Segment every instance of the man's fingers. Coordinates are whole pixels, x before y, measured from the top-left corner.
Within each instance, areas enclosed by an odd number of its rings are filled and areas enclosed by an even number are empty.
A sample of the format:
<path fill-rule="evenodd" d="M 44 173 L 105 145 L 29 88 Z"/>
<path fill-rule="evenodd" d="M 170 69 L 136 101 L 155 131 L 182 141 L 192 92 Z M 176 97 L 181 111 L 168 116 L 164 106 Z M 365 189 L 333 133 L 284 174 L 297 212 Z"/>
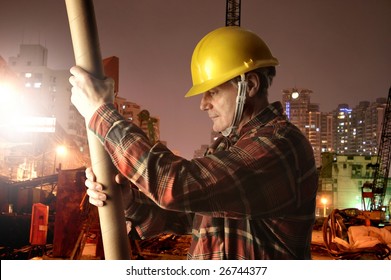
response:
<path fill-rule="evenodd" d="M 87 189 L 87 193 L 89 196 L 91 198 L 102 201 L 105 201 L 107 197 L 106 196 L 104 193 L 102 193 L 95 191 L 91 189 Z"/>
<path fill-rule="evenodd" d="M 89 197 L 89 202 L 94 205 L 99 207 L 103 206 L 105 201 L 107 200 L 107 196 L 102 192 L 104 187 L 100 184 L 96 182 L 96 177 L 94 173 L 93 172 L 91 167 L 87 167 L 89 168 L 86 168 L 85 173 L 87 179 L 85 181 L 85 185 L 87 188 L 87 194 Z"/>
<path fill-rule="evenodd" d="M 100 184 L 87 179 L 85 182 L 85 185 L 88 189 L 100 192 L 103 190 L 102 185 Z"/>
<path fill-rule="evenodd" d="M 104 202 L 99 200 L 94 199 L 91 197 L 89 197 L 89 200 L 90 204 L 94 205 L 98 207 L 102 207 L 104 204 Z"/>
<path fill-rule="evenodd" d="M 70 84 L 73 86 L 75 86 L 76 83 L 75 78 L 76 80 L 75 76 L 70 76 L 69 79 Z"/>
<path fill-rule="evenodd" d="M 95 191 L 91 189 L 87 189 L 87 195 L 88 193 L 90 203 L 91 203 L 97 206 L 103 206 L 104 202 L 107 198 L 105 194 Z"/>
<path fill-rule="evenodd" d="M 91 181 L 95 182 L 96 180 L 95 174 L 93 172 L 91 167 L 87 167 L 89 168 L 86 168 L 85 173 L 87 179 Z"/>

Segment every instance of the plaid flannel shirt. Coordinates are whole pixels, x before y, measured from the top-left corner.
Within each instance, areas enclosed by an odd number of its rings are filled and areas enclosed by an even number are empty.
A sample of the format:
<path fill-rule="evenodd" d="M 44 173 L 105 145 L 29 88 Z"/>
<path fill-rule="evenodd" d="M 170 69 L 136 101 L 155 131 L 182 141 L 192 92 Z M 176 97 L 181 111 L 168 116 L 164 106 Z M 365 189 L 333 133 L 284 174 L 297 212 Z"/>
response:
<path fill-rule="evenodd" d="M 117 169 L 131 181 L 137 188 L 127 188 L 123 194 L 124 198 L 125 216 L 132 222 L 132 230 L 130 234 L 144 239 L 161 233 L 192 234 L 192 241 L 188 255 L 189 259 L 311 259 L 310 247 L 314 217 L 317 186 L 317 173 L 312 148 L 304 135 L 286 119 L 280 101 L 271 104 L 243 127 L 236 139 L 220 138 L 204 157 L 187 160 L 175 155 L 166 147 L 160 143 L 152 145 L 139 127 L 123 119 L 112 104 L 101 106 L 94 115 L 89 124 L 89 128 L 96 134 L 110 155 Z"/>

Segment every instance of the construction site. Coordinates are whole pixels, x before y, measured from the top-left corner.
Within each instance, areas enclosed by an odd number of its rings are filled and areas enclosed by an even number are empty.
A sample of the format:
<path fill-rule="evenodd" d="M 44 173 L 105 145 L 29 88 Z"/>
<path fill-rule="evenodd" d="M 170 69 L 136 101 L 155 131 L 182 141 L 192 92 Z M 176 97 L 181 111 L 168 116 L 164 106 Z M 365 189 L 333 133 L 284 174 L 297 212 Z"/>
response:
<path fill-rule="evenodd" d="M 97 208 L 88 203 L 84 183 L 85 177 L 83 168 L 73 170 L 60 170 L 58 174 L 10 185 L 2 184 L 0 189 L 1 197 L 14 197 L 13 210 L 0 214 L 0 259 L 9 260 L 44 259 L 48 260 L 53 259 L 75 260 L 84 259 L 105 259 L 104 254 Z M 312 259 L 317 260 L 346 259 L 390 259 L 389 237 L 391 226 L 384 224 L 377 226 L 368 226 L 368 217 L 365 212 L 357 209 L 334 210 L 326 219 L 319 217 L 314 225 L 312 241 Z M 149 260 L 183 260 L 187 258 L 187 253 L 191 240 L 191 235 L 162 234 L 147 240 L 133 240 L 129 238 L 132 259 Z M 351 240 L 353 229 L 365 235 L 366 239 Z M 32 213 L 23 213 L 23 209 L 31 207 Z M 43 202 L 30 203 L 38 198 Z"/>

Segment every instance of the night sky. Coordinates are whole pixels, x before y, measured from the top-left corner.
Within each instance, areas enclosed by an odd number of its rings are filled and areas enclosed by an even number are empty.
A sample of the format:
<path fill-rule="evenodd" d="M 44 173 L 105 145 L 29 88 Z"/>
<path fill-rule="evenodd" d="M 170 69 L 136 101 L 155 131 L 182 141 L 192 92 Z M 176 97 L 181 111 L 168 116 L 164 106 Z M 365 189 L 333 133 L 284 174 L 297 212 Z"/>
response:
<path fill-rule="evenodd" d="M 275 80 L 269 92 L 270 101 L 281 101 L 282 89 L 296 87 L 313 90 L 311 101 L 320 104 L 321 111 L 331 111 L 341 103 L 346 103 L 353 107 L 363 100 L 374 101 L 378 97 L 386 97 L 391 83 L 391 0 L 268 0 L 242 0 L 241 26 L 254 31 L 264 39 L 280 62 Z M 113 0 L 95 0 L 94 4 L 100 40 L 102 57 L 118 56 L 120 61 L 119 95 L 137 103 L 161 119 L 161 139 L 167 141 L 170 149 L 178 150 L 185 158 L 191 158 L 194 150 L 210 141 L 211 122 L 205 113 L 199 110 L 200 96 L 184 99 L 184 95 L 191 86 L 190 61 L 193 49 L 199 40 L 209 31 L 225 25 L 225 0 Z M 42 44 L 49 50 L 48 67 L 52 69 L 69 69 L 74 63 L 73 52 L 64 0 L 0 0 L 0 54 L 5 60 L 18 54 L 20 44 Z"/>

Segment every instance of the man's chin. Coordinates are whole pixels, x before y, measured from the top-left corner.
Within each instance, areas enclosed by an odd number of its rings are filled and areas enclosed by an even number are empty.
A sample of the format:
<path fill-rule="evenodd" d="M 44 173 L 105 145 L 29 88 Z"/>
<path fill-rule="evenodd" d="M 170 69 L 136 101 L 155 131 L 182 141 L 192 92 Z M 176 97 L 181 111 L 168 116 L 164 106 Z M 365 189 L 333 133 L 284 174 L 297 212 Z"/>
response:
<path fill-rule="evenodd" d="M 217 128 L 213 127 L 212 130 L 217 133 L 220 133 L 226 129 L 227 128 L 215 127 Z"/>

